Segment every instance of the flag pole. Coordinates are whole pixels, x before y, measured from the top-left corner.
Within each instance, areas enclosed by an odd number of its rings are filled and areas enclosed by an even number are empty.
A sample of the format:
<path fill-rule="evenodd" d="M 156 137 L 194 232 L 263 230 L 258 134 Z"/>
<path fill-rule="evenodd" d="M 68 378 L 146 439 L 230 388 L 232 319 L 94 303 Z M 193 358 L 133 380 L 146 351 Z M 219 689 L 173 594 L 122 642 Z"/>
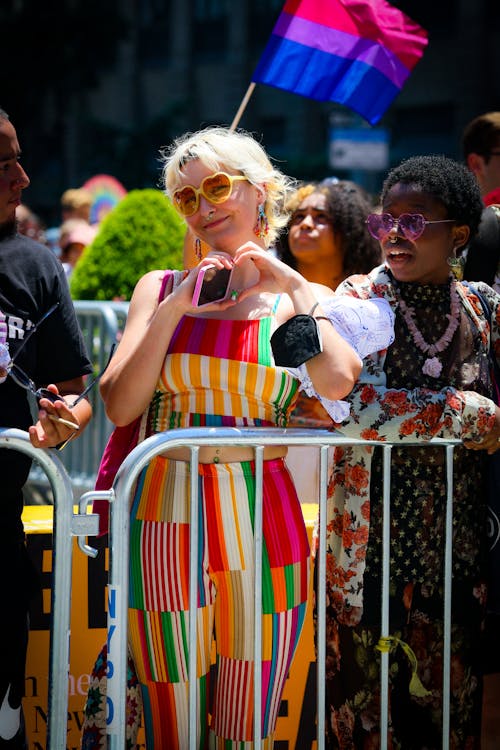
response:
<path fill-rule="evenodd" d="M 236 128 L 246 107 L 251 96 L 252 95 L 256 85 L 255 82 L 251 82 L 242 101 L 229 129 L 230 131 L 234 131 Z"/>

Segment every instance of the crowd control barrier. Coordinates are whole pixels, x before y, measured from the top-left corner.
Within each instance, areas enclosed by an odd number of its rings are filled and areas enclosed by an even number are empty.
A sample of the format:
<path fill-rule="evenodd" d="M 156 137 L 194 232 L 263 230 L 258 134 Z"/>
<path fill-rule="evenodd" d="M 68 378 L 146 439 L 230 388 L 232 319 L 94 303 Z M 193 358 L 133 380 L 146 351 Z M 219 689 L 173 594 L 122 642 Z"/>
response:
<path fill-rule="evenodd" d="M 103 402 L 96 387 L 88 395 L 93 411 L 93 418 L 78 440 L 68 444 L 60 456 L 71 478 L 76 497 L 93 488 L 99 465 L 105 446 L 113 426 L 106 416 Z M 107 363 L 111 349 L 118 339 L 125 325 L 129 304 L 125 302 L 75 301 L 74 305 L 89 357 L 93 365 L 94 374 L 101 372 Z M 41 491 L 43 495 L 47 488 L 47 477 L 35 464 L 30 474 L 29 483 L 33 491 Z"/>
<path fill-rule="evenodd" d="M 98 517 L 94 515 L 82 516 L 73 513 L 73 490 L 70 478 L 56 451 L 38 449 L 31 445 L 28 433 L 21 430 L 10 428 L 0 428 L 0 447 L 20 451 L 36 461 L 39 467 L 45 474 L 50 484 L 55 505 L 53 538 L 54 584 L 52 590 L 51 613 L 51 643 L 50 647 L 47 746 L 51 750 L 62 750 L 66 748 L 67 728 L 66 722 L 68 701 L 69 646 L 70 630 L 72 541 L 72 536 L 96 535 L 98 527 Z"/>
<path fill-rule="evenodd" d="M 126 703 L 127 627 L 129 532 L 129 501 L 138 475 L 154 457 L 172 448 L 189 447 L 191 454 L 191 498 L 197 498 L 197 472 L 199 449 L 204 446 L 238 445 L 255 448 L 256 484 L 254 535 L 255 573 L 254 612 L 255 619 L 254 732 L 256 750 L 262 747 L 261 730 L 261 626 L 262 588 L 261 583 L 262 561 L 262 487 L 264 447 L 270 445 L 315 445 L 320 453 L 319 511 L 319 542 L 318 563 L 319 569 L 317 679 L 317 749 L 324 750 L 325 709 L 326 523 L 326 503 L 328 476 L 328 451 L 332 446 L 345 445 L 379 446 L 383 451 L 384 473 L 384 491 L 382 616 L 381 639 L 389 637 L 390 523 L 390 481 L 392 444 L 351 439 L 329 431 L 301 429 L 255 428 L 189 428 L 177 429 L 150 437 L 134 449 L 119 468 L 112 490 L 85 493 L 80 500 L 80 513 L 95 499 L 106 499 L 111 505 L 109 552 L 108 636 L 108 747 L 112 750 L 125 749 Z M 453 466 L 453 449 L 460 441 L 433 440 L 429 444 L 442 446 L 446 454 L 447 494 L 445 566 L 443 715 L 442 750 L 449 747 L 451 614 L 451 590 Z M 389 652 L 381 653 L 381 749 L 388 748 L 388 696 Z M 196 570 L 198 537 L 198 502 L 190 502 L 190 571 Z M 196 617 L 189 617 L 189 684 L 194 686 L 196 675 Z M 196 575 L 191 574 L 189 582 L 190 611 L 196 611 L 197 585 Z M 189 750 L 196 750 L 196 727 L 192 719 L 189 723 Z M 196 690 L 189 690 L 189 716 L 196 716 Z M 81 547 L 88 553 L 93 554 L 93 549 L 82 542 Z M 50 745 L 50 750 L 56 750 L 56 745 Z M 417 443 L 405 443 L 408 447 Z"/>

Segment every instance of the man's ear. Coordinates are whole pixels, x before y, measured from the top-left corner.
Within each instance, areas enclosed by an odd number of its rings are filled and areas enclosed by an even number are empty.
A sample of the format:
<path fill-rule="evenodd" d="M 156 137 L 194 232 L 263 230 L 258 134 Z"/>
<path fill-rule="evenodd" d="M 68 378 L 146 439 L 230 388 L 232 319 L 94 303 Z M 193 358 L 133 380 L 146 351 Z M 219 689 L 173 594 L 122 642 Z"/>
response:
<path fill-rule="evenodd" d="M 467 155 L 466 160 L 466 164 L 469 169 L 476 177 L 482 173 L 484 166 L 484 157 L 479 154 L 473 152 Z"/>

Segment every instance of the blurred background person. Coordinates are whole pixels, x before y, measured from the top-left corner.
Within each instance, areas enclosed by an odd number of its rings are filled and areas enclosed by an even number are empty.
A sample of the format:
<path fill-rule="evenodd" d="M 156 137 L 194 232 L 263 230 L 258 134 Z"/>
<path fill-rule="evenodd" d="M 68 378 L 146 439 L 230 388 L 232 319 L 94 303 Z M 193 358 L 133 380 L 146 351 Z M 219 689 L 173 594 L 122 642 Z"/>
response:
<path fill-rule="evenodd" d="M 476 178 L 485 205 L 500 204 L 500 110 L 482 114 L 472 120 L 464 129 L 462 140 L 462 147 L 465 161 L 467 166 Z"/>
<path fill-rule="evenodd" d="M 46 242 L 44 224 L 38 215 L 33 212 L 26 204 L 21 204 L 16 207 L 16 214 L 17 230 L 19 233 L 29 237 L 34 240 L 43 244 Z"/>
<path fill-rule="evenodd" d="M 80 219 L 90 224 L 90 213 L 93 200 L 92 194 L 87 190 L 83 188 L 78 188 L 74 189 L 69 189 L 64 192 L 61 197 L 61 214 L 63 223 L 69 219 Z"/>
<path fill-rule="evenodd" d="M 368 196 L 362 188 L 350 181 L 336 181 L 329 179 L 319 183 L 306 184 L 298 188 L 287 203 L 287 207 L 291 214 L 286 233 L 280 237 L 277 247 L 278 257 L 305 277 L 308 281 L 323 284 L 334 290 L 348 276 L 358 273 L 366 273 L 379 264 L 381 257 L 380 245 L 367 231 L 366 218 L 373 208 Z M 304 446 L 290 446 L 287 457 L 287 463 L 293 476 L 301 502 L 316 502 L 319 494 L 319 453 L 316 448 Z M 297 427 L 330 429 L 333 422 L 317 398 L 307 396 L 302 390 L 290 419 L 290 426 Z"/>
<path fill-rule="evenodd" d="M 469 245 L 466 255 L 464 274 L 465 279 L 471 281 L 484 281 L 500 293 L 500 111 L 493 111 L 481 115 L 473 119 L 464 129 L 462 140 L 462 147 L 465 163 L 474 175 L 479 186 L 485 207 L 483 211 L 478 232 Z"/>
<path fill-rule="evenodd" d="M 56 256 L 60 257 L 61 251 L 59 244 L 60 232 L 60 227 L 56 226 L 54 227 L 48 227 L 45 231 L 45 243 L 56 255 Z"/>
<path fill-rule="evenodd" d="M 311 281 L 324 284 L 335 290 L 339 283 L 352 274 L 368 272 L 380 262 L 380 249 L 367 230 L 366 217 L 373 209 L 367 193 L 353 182 L 326 180 L 322 183 L 302 185 L 287 203 L 291 216 L 286 234 L 281 237 L 277 247 L 278 257 Z"/>
<path fill-rule="evenodd" d="M 59 246 L 61 251 L 60 255 L 60 259 L 68 279 L 87 246 L 90 245 L 97 233 L 97 229 L 81 219 L 70 219 L 63 223 L 60 229 Z"/>
<path fill-rule="evenodd" d="M 490 285 L 496 292 L 500 293 L 500 111 L 492 111 L 477 116 L 465 127 L 462 139 L 462 150 L 466 165 L 474 175 L 479 186 L 484 205 L 478 232 L 468 245 L 463 278 L 469 281 L 483 281 Z M 500 647 L 498 636 L 500 625 L 500 587 L 495 587 L 495 594 L 490 593 L 483 640 L 484 696 L 484 721 L 483 748 L 497 747 L 500 722 L 499 697 L 500 693 Z M 498 502 L 491 498 L 488 516 L 488 535 L 490 546 L 490 561 L 492 566 L 500 564 L 500 552 Z"/>

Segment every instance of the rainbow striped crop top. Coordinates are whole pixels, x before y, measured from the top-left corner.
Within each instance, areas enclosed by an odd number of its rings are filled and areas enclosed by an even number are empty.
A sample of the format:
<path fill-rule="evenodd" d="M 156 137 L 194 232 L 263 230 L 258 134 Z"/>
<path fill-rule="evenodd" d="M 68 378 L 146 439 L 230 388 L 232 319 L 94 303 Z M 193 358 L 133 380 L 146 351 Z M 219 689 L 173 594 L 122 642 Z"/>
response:
<path fill-rule="evenodd" d="M 296 403 L 299 381 L 290 372 L 274 365 L 270 345 L 274 317 L 251 320 L 226 320 L 184 316 L 179 323 L 170 343 L 150 407 L 146 431 L 148 435 L 176 428 L 195 426 L 270 426 L 287 427 L 289 415 Z"/>

